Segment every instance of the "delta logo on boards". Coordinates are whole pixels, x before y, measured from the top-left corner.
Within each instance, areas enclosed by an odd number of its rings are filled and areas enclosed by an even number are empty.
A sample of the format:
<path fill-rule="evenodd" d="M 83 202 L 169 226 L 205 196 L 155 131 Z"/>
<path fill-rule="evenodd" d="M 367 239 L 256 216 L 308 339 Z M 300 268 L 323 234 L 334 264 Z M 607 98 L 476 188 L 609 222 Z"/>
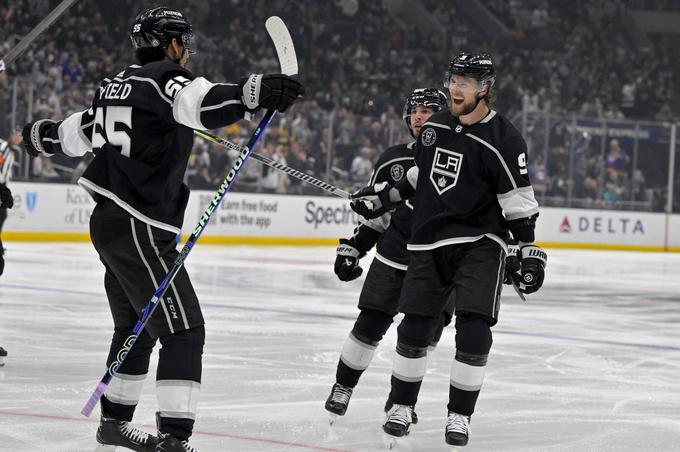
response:
<path fill-rule="evenodd" d="M 560 225 L 559 229 L 560 233 L 571 233 L 571 226 L 570 224 L 567 216 L 565 216 Z"/>
<path fill-rule="evenodd" d="M 574 232 L 603 234 L 614 235 L 645 235 L 645 227 L 641 219 L 628 217 L 584 216 L 578 216 L 575 225 L 575 229 L 573 228 L 568 216 L 565 216 L 560 224 L 559 229 L 559 233 L 570 233 Z"/>

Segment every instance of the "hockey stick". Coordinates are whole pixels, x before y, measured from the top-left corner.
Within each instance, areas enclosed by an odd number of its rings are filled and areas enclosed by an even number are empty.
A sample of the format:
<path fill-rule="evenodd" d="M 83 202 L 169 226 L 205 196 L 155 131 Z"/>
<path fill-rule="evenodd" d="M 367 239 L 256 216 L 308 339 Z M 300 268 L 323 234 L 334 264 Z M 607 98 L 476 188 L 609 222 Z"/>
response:
<path fill-rule="evenodd" d="M 238 158 L 225 178 L 198 222 L 189 238 L 185 243 L 175 261 L 174 265 L 164 278 L 156 290 L 130 335 L 125 339 L 123 347 L 116 353 L 116 359 L 109 367 L 81 411 L 84 416 L 89 416 L 100 398 L 106 391 L 113 376 L 126 357 L 146 325 L 170 284 L 183 265 L 186 259 L 208 223 L 211 215 L 218 207 L 224 197 L 231 187 L 237 175 L 276 113 L 276 110 L 268 110 L 246 145 L 242 148 Z M 266 28 L 276 47 L 282 70 L 288 75 L 297 74 L 297 62 L 290 34 L 280 18 L 273 16 L 266 21 Z M 283 54 L 279 52 L 280 47 L 288 50 Z"/>
<path fill-rule="evenodd" d="M 301 172 L 281 163 L 253 152 L 250 157 L 268 166 L 276 169 L 296 178 L 319 188 L 339 197 L 349 200 L 351 199 L 350 193 L 323 181 L 313 177 L 305 173 Z M 240 152 L 242 147 L 227 140 L 202 131 L 194 130 L 194 134 L 214 143 L 222 145 L 226 148 Z"/>
<path fill-rule="evenodd" d="M 6 56 L 0 60 L 0 72 L 4 71 L 8 65 L 9 65 L 27 49 L 29 45 L 66 11 L 70 7 L 78 0 L 64 0 L 56 7 L 37 25 L 26 35 L 21 40 L 16 46 L 12 48 Z"/>

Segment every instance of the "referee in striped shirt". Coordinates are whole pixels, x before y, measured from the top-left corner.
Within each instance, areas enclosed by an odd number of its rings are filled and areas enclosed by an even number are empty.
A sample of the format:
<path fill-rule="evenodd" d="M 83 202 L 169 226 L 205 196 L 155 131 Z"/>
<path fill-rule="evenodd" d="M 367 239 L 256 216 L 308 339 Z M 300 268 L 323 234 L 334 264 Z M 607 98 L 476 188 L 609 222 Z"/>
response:
<path fill-rule="evenodd" d="M 14 162 L 14 152 L 20 152 L 19 146 L 22 141 L 22 137 L 21 133 L 17 131 L 13 131 L 10 135 L 8 142 L 0 138 L 0 235 L 5 221 L 7 217 L 7 209 L 12 208 L 13 204 L 13 198 L 11 192 L 7 186 L 7 184 L 11 178 L 12 166 Z M 0 239 L 0 275 L 2 275 L 4 268 L 4 249 L 2 245 L 1 236 Z"/>

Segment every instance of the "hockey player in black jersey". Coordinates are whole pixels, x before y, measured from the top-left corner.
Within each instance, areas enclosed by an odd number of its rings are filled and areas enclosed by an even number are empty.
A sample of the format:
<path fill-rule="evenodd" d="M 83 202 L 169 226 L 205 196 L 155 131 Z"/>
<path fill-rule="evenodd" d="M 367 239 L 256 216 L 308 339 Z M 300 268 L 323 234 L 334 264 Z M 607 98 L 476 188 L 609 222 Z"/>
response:
<path fill-rule="evenodd" d="M 363 372 L 369 365 L 375 351 L 398 311 L 398 301 L 409 260 L 406 244 L 410 234 L 411 213 L 414 207 L 409 201 L 399 206 L 392 212 L 385 213 L 379 218 L 362 221 L 350 239 L 340 239 L 334 270 L 340 281 L 350 281 L 359 277 L 363 271 L 358 262 L 377 243 L 376 254 L 365 280 L 358 304 L 360 313 L 343 347 L 336 371 L 336 381 L 324 406 L 333 415 L 344 415 L 354 388 Z M 421 88 L 413 91 L 404 104 L 403 117 L 413 138 L 417 139 L 423 125 L 433 113 L 447 109 L 446 94 L 434 88 Z M 390 147 L 382 153 L 375 165 L 368 184 L 385 183 L 393 185 L 403 179 L 414 163 L 413 147 L 415 142 Z M 437 332 L 429 345 L 431 350 L 435 347 L 445 325 L 451 321 L 451 311 L 442 316 Z M 386 412 L 392 404 L 388 397 Z"/>
<path fill-rule="evenodd" d="M 183 179 L 193 142 L 193 129 L 207 130 L 227 126 L 262 108 L 284 111 L 305 91 L 298 82 L 282 74 L 254 74 L 237 83 L 213 83 L 188 71 L 185 66 L 193 49 L 191 25 L 181 12 L 163 7 L 143 11 L 135 20 L 130 35 L 139 62 L 102 81 L 95 95 L 90 109 L 73 115 L 62 121 L 41 120 L 27 125 L 23 133 L 27 151 L 32 155 L 51 155 L 59 153 L 76 158 L 92 150 L 95 155 L 79 182 L 97 201 L 90 220 L 91 239 L 105 268 L 105 287 L 114 322 L 114 332 L 106 366 L 112 363 L 158 285 L 173 265 L 178 254 L 176 246 L 189 194 Z M 184 266 L 178 273 L 153 316 L 109 384 L 108 390 L 101 400 L 102 417 L 96 440 L 103 445 L 117 445 L 138 451 L 196 451 L 187 443 L 193 429 L 201 380 L 204 322 L 198 300 Z M 140 396 L 152 349 L 158 338 L 161 343 L 156 379 L 158 402 L 158 438 L 134 428 L 130 423 Z"/>
<path fill-rule="evenodd" d="M 436 329 L 448 292 L 452 290 L 455 296 L 456 351 L 451 370 L 445 442 L 454 446 L 466 446 L 470 433 L 469 424 L 482 386 L 484 371 L 492 342 L 491 327 L 497 323 L 509 231 L 519 242 L 519 270 L 510 275 L 524 293 L 533 293 L 541 287 L 547 258 L 545 252 L 533 243 L 538 206 L 528 177 L 526 144 L 521 135 L 507 119 L 491 109 L 495 71 L 490 55 L 482 53 L 461 53 L 450 63 L 447 81 L 452 109 L 434 114 L 423 127 L 415 148 L 416 164 L 407 174 L 407 178 L 393 186 L 379 184 L 359 190 L 352 207 L 361 215 L 372 218 L 392 209 L 415 194 L 411 237 L 408 244 L 410 260 L 399 305 L 405 316 L 398 329 L 398 341 L 391 382 L 394 405 L 383 428 L 387 434 L 397 437 L 407 434 L 412 420 L 412 407 L 416 402 L 425 369 L 427 347 Z"/>

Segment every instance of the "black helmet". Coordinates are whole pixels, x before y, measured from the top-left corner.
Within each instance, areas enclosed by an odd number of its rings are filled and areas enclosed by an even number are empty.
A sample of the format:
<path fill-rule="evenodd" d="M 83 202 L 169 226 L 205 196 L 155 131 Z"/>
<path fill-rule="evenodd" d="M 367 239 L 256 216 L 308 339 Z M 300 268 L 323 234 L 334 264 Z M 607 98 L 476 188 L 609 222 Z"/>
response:
<path fill-rule="evenodd" d="M 415 106 L 420 105 L 430 108 L 435 112 L 437 112 L 447 107 L 447 99 L 445 94 L 441 91 L 435 88 L 418 88 L 413 91 L 406 100 L 403 109 L 403 119 L 407 119 L 412 114 L 412 110 Z"/>
<path fill-rule="evenodd" d="M 414 136 L 410 123 L 410 117 L 415 106 L 420 105 L 430 108 L 435 112 L 437 112 L 447 108 L 447 97 L 443 92 L 435 88 L 418 88 L 413 91 L 406 100 L 404 106 L 402 116 L 406 123 L 412 136 Z"/>
<path fill-rule="evenodd" d="M 191 24 L 181 12 L 165 7 L 159 7 L 143 11 L 137 16 L 131 30 L 130 37 L 135 49 L 150 48 L 160 48 L 164 49 L 169 46 L 173 38 L 176 38 L 190 53 L 194 53 L 193 42 L 194 37 Z"/>
<path fill-rule="evenodd" d="M 491 87 L 495 82 L 495 78 L 496 74 L 491 55 L 487 53 L 470 53 L 462 52 L 450 62 L 446 77 L 445 86 L 447 86 L 450 80 L 453 75 L 458 75 L 470 77 L 477 79 L 482 83 L 488 83 Z"/>

